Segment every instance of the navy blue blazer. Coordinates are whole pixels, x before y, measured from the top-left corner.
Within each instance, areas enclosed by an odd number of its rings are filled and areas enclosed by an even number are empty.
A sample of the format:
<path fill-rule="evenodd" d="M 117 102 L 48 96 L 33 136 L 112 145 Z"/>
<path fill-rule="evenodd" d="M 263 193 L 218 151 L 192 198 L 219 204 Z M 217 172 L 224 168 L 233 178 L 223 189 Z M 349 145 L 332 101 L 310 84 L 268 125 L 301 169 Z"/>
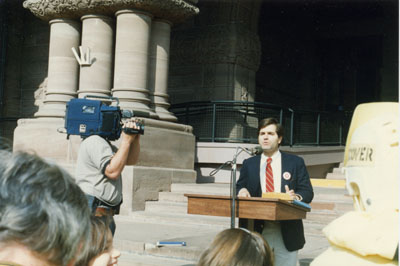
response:
<path fill-rule="evenodd" d="M 314 195 L 313 190 L 307 170 L 304 161 L 301 157 L 291 154 L 281 152 L 282 168 L 281 175 L 281 192 L 285 193 L 285 185 L 289 185 L 289 189 L 293 189 L 295 193 L 302 196 L 302 201 L 308 203 L 312 201 Z M 261 155 L 258 155 L 244 160 L 240 172 L 240 176 L 236 186 L 236 191 L 239 192 L 241 188 L 246 188 L 252 197 L 262 197 L 262 192 L 260 182 L 260 165 Z M 302 220 L 286 220 L 284 221 L 280 221 L 283 240 L 287 250 L 292 251 L 303 248 L 305 243 L 304 230 Z M 264 225 L 263 221 L 257 220 L 254 224 L 254 230 L 261 233 Z M 287 181 L 288 174 L 290 174 L 290 177 Z M 284 174 L 286 178 L 283 178 Z"/>

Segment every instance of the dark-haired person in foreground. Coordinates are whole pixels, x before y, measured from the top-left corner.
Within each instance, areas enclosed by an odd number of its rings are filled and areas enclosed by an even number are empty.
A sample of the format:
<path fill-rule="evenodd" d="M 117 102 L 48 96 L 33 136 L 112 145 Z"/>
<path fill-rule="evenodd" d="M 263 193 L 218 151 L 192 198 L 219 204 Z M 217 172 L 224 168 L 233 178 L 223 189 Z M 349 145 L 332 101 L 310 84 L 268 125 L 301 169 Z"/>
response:
<path fill-rule="evenodd" d="M 307 203 L 311 202 L 313 198 L 313 190 L 307 170 L 304 161 L 301 157 L 279 151 L 279 147 L 282 141 L 283 135 L 283 128 L 275 118 L 267 118 L 260 121 L 258 129 L 258 141 L 263 150 L 263 154 L 255 156 L 245 160 L 240 171 L 240 176 L 236 187 L 239 197 L 261 197 L 264 192 L 279 192 L 288 193 L 293 199 L 300 200 Z M 297 260 L 297 251 L 303 247 L 305 243 L 304 231 L 302 220 L 270 221 L 264 221 L 256 220 L 254 223 L 254 231 L 261 233 L 272 249 L 274 254 L 275 266 L 296 266 Z"/>
<path fill-rule="evenodd" d="M 74 266 L 82 257 L 86 256 L 87 249 L 90 238 L 90 211 L 87 205 L 85 195 L 68 174 L 56 165 L 47 162 L 36 155 L 20 152 L 13 153 L 5 150 L 0 150 L 0 265 L 47 266 L 59 265 L 64 266 Z"/>

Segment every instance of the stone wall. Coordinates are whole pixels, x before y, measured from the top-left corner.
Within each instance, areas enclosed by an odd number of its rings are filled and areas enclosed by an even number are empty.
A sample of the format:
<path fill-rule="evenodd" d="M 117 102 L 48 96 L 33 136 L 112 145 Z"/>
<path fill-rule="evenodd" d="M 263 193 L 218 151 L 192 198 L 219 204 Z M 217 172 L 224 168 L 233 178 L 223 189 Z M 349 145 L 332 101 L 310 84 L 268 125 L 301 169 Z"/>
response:
<path fill-rule="evenodd" d="M 229 100 L 244 100 L 253 101 L 255 94 L 255 73 L 259 67 L 260 53 L 260 44 L 257 30 L 258 16 L 260 1 L 256 0 L 248 1 L 235 1 L 231 2 L 221 0 L 199 2 L 200 14 L 182 25 L 173 28 L 171 46 L 171 68 L 169 84 L 169 89 L 171 93 L 171 103 L 177 103 L 191 101 Z"/>
<path fill-rule="evenodd" d="M 12 141 L 14 130 L 17 125 L 16 119 L 33 117 L 33 115 L 37 110 L 40 103 L 44 97 L 44 92 L 46 85 L 49 39 L 49 27 L 47 23 L 37 19 L 28 11 L 22 7 L 22 1 L 9 2 L 2 4 L 6 15 L 2 18 L 5 23 L 6 34 L 5 37 L 5 49 L 6 57 L 5 57 L 4 82 L 2 88 L 3 99 L 0 114 L 0 117 L 6 121 L 0 122 L 0 136 L 5 137 Z"/>
<path fill-rule="evenodd" d="M 21 117 L 32 117 L 35 112 L 37 112 L 39 106 L 43 100 L 47 84 L 47 71 L 49 47 L 49 27 L 48 23 L 37 19 L 29 12 L 24 11 L 25 15 L 24 39 L 22 57 L 22 74 L 21 91 L 22 93 L 21 104 L 24 108 L 21 108 Z"/>
<path fill-rule="evenodd" d="M 253 100 L 281 105 L 296 109 L 336 111 L 342 109 L 352 112 L 357 104 L 367 101 L 398 101 L 398 95 L 398 2 L 393 0 L 387 1 L 372 1 L 368 4 L 356 1 L 331 3 L 302 1 L 294 2 L 284 1 L 236 1 L 230 3 L 222 1 L 199 1 L 199 7 L 201 11 L 198 16 L 187 21 L 183 24 L 173 28 L 171 48 L 171 67 L 169 88 L 171 92 L 171 104 L 193 101 L 226 100 Z"/>

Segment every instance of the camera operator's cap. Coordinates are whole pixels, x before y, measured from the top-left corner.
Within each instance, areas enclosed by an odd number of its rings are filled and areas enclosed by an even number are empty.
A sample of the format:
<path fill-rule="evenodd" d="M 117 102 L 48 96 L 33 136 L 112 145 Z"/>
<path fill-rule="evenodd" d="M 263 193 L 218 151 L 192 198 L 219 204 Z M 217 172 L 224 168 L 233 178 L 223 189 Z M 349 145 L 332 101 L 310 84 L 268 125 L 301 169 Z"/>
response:
<path fill-rule="evenodd" d="M 399 204 L 399 103 L 369 103 L 358 105 L 354 112 L 347 140 L 344 161 L 347 191 L 354 197 L 356 209 L 368 211 L 387 209 L 398 210 Z"/>

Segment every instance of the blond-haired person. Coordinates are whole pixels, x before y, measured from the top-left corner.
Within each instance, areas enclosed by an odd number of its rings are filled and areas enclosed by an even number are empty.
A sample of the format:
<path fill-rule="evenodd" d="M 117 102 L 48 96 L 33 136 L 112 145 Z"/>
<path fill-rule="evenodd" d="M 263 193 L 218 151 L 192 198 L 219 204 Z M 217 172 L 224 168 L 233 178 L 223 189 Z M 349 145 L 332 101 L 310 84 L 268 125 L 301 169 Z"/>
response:
<path fill-rule="evenodd" d="M 234 228 L 232 229 L 227 229 L 221 232 L 216 236 L 211 244 L 202 254 L 197 265 L 198 266 L 246 266 L 250 265 L 255 266 L 274 266 L 272 253 L 268 244 L 261 235 L 255 232 L 251 232 L 246 229 L 240 229 Z"/>

